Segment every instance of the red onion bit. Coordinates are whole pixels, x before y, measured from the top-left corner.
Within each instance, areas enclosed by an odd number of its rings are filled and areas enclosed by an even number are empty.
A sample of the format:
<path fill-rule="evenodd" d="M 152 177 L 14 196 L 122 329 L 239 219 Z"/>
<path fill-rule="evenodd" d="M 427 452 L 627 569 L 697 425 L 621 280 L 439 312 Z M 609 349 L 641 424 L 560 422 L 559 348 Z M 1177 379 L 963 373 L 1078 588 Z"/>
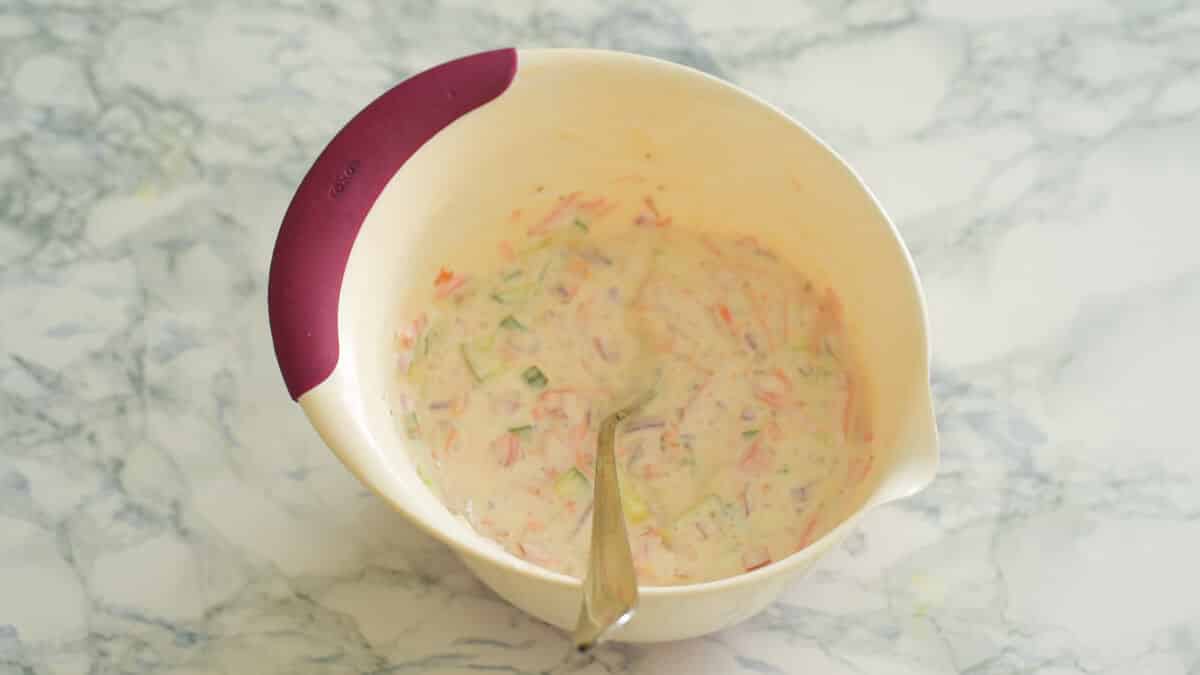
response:
<path fill-rule="evenodd" d="M 610 363 L 614 363 L 620 359 L 620 354 L 612 349 L 602 337 L 597 336 L 593 338 L 593 344 L 597 352 L 603 360 Z"/>
<path fill-rule="evenodd" d="M 632 433 L 652 429 L 656 429 L 664 427 L 666 423 L 664 419 L 660 417 L 642 417 L 631 420 L 625 427 L 625 433 Z"/>

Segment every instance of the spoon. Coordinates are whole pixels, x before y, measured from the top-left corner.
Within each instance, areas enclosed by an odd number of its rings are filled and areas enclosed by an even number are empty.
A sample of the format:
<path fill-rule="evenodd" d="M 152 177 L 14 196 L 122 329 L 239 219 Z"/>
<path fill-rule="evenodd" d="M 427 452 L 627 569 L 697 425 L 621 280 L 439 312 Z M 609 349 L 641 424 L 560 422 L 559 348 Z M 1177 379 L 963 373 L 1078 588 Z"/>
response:
<path fill-rule="evenodd" d="M 638 601 L 637 579 L 626 529 L 619 487 L 614 449 L 615 432 L 620 423 L 648 402 L 654 396 L 654 388 L 649 388 L 628 404 L 605 417 L 599 428 L 594 487 L 592 532 L 587 573 L 583 586 L 583 600 L 577 624 L 572 637 L 576 651 L 586 653 L 611 630 L 628 622 L 632 617 Z"/>

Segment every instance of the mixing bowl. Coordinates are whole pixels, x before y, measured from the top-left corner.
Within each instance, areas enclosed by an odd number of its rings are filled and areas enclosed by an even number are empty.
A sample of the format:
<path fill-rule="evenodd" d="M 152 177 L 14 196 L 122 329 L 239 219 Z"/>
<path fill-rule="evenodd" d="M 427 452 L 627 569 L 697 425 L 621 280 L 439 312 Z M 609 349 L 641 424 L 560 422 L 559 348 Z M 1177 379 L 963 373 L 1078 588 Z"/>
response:
<path fill-rule="evenodd" d="M 561 628 L 573 626 L 580 602 L 580 582 L 524 562 L 482 537 L 444 507 L 419 477 L 410 458 L 420 451 L 396 424 L 394 390 L 398 373 L 395 334 L 444 265 L 466 270 L 491 257 L 501 241 L 522 234 L 530 214 L 549 207 L 556 196 L 580 190 L 597 192 L 620 204 L 638 205 L 649 194 L 678 227 L 753 236 L 841 294 L 848 331 L 867 381 L 863 388 L 874 423 L 875 459 L 868 477 L 847 493 L 817 540 L 788 558 L 736 577 L 692 585 L 642 588 L 640 611 L 615 637 L 627 641 L 661 641 L 701 635 L 741 621 L 765 607 L 859 521 L 870 507 L 914 493 L 932 480 L 937 464 L 937 441 L 930 399 L 925 311 L 915 269 L 895 229 L 867 188 L 833 151 L 790 117 L 736 87 L 689 68 L 642 56 L 607 51 L 504 49 L 466 57 L 423 72 L 389 90 L 356 115 L 326 147 L 302 181 L 283 220 L 270 269 L 269 314 L 277 358 L 288 389 L 326 443 L 357 477 L 423 530 L 447 544 L 482 581 L 518 608 Z"/>

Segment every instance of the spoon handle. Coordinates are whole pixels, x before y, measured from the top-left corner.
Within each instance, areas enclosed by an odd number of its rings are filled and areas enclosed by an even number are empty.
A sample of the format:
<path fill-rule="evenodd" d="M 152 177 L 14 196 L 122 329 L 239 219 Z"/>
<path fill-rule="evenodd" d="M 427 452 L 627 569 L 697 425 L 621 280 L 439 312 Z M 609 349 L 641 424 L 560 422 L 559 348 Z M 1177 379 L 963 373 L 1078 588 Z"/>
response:
<path fill-rule="evenodd" d="M 620 423 L 648 401 L 653 394 L 651 389 L 629 404 L 606 417 L 600 425 L 595 471 L 592 531 L 588 570 L 583 586 L 583 600 L 577 625 L 572 637 L 576 650 L 583 652 L 594 646 L 609 629 L 625 624 L 632 616 L 638 600 L 637 580 L 627 533 L 620 494 L 614 448 L 615 432 Z"/>

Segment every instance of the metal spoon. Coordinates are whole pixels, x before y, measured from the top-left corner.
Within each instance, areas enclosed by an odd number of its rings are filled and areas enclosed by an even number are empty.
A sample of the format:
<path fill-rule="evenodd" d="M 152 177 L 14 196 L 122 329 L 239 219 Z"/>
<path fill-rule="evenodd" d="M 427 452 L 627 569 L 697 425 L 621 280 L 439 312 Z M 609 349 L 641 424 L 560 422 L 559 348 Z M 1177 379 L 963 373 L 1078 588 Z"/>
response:
<path fill-rule="evenodd" d="M 599 429 L 595 474 L 592 530 L 588 570 L 583 586 L 583 600 L 577 625 L 572 637 L 575 648 L 580 652 L 587 652 L 612 629 L 625 624 L 632 617 L 638 601 L 637 579 L 626 529 L 619 488 L 614 448 L 615 433 L 619 424 L 648 402 L 654 396 L 654 388 L 649 388 L 628 404 L 604 418 Z"/>

